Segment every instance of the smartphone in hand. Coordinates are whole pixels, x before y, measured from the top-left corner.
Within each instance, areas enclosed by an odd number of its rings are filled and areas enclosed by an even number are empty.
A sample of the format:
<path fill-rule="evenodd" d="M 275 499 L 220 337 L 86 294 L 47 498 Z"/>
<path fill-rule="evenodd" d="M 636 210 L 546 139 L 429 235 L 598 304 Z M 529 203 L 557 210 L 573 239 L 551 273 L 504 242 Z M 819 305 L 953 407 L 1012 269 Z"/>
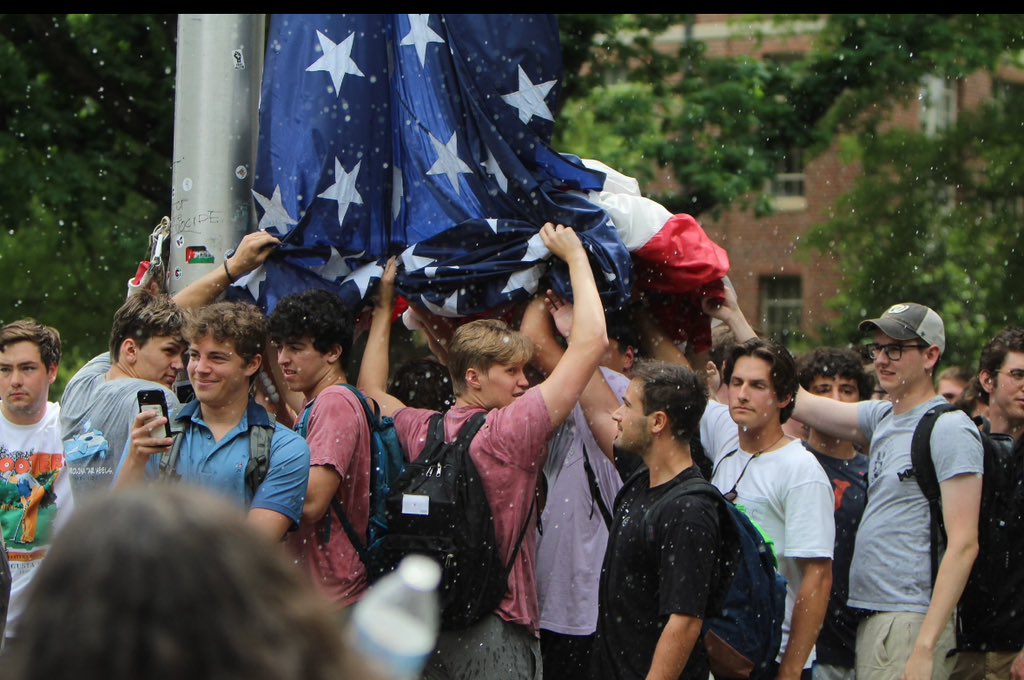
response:
<path fill-rule="evenodd" d="M 161 389 L 138 390 L 137 396 L 140 412 L 148 410 L 153 410 L 166 419 L 162 432 L 158 430 L 153 431 L 153 436 L 160 437 L 171 437 L 171 434 L 168 409 L 164 393 Z"/>

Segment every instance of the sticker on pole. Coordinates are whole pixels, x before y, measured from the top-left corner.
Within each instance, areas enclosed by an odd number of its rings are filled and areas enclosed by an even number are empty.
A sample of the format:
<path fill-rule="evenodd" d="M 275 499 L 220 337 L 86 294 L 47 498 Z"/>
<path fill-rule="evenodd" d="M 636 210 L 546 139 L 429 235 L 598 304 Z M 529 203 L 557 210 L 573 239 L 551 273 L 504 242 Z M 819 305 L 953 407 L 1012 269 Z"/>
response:
<path fill-rule="evenodd" d="M 215 262 L 214 257 L 211 252 L 207 249 L 205 245 L 194 245 L 186 248 L 185 257 L 186 264 L 211 264 Z"/>

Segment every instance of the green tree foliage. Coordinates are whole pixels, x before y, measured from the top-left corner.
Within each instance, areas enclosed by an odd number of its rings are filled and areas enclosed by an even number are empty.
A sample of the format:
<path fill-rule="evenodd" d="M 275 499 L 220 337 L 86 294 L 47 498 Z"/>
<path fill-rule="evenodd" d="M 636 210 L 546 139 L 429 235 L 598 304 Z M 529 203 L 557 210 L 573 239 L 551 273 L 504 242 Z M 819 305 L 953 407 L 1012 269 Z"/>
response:
<path fill-rule="evenodd" d="M 854 189 L 835 208 L 833 221 L 814 230 L 804 251 L 810 259 L 825 251 L 840 255 L 845 281 L 843 292 L 833 303 L 839 318 L 818 333 L 825 342 L 855 340 L 857 322 L 899 300 L 916 300 L 931 305 L 946 318 L 950 345 L 946 361 L 972 364 L 983 342 L 1007 322 L 1022 323 L 1012 283 L 1024 268 L 1020 233 L 1024 210 L 1020 158 L 1024 156 L 1021 108 L 1013 105 L 985 106 L 936 137 L 886 124 L 893 112 L 916 97 L 923 76 L 932 75 L 954 80 L 1020 63 L 1024 37 L 1022 15 L 849 14 L 814 16 L 734 16 L 732 21 L 750 23 L 759 18 L 777 29 L 799 29 L 799 22 L 822 20 L 812 49 L 804 55 L 764 62 L 741 56 L 711 57 L 703 44 L 692 40 L 658 41 L 670 28 L 681 26 L 686 37 L 693 15 L 561 15 L 566 70 L 575 75 L 566 88 L 556 147 L 599 159 L 639 179 L 646 193 L 673 211 L 699 216 L 734 207 L 753 208 L 758 215 L 771 209 L 763 190 L 778 161 L 794 147 L 812 155 L 838 142 L 847 161 L 859 163 L 864 172 Z"/>
<path fill-rule="evenodd" d="M 173 131 L 174 42 L 177 24 L 173 15 L 25 15 L 0 16 L 0 247 L 0 323 L 31 315 L 60 329 L 66 346 L 64 378 L 70 368 L 105 346 L 112 312 L 124 298 L 126 282 L 140 259 L 145 259 L 148 233 L 169 207 L 170 165 Z"/>

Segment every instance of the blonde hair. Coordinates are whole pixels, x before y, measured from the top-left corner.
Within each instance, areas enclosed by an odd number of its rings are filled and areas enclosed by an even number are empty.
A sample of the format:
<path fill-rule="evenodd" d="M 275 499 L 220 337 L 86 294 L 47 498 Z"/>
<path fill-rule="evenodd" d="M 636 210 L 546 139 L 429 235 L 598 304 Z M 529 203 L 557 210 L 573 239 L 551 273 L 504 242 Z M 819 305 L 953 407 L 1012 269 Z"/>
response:
<path fill-rule="evenodd" d="M 518 365 L 525 364 L 531 359 L 533 352 L 533 344 L 527 337 L 512 329 L 505 322 L 495 319 L 481 319 L 460 326 L 455 332 L 448 353 L 448 367 L 451 375 L 454 394 L 461 395 L 466 389 L 465 375 L 468 369 L 473 368 L 479 371 L 486 371 L 495 364 Z"/>

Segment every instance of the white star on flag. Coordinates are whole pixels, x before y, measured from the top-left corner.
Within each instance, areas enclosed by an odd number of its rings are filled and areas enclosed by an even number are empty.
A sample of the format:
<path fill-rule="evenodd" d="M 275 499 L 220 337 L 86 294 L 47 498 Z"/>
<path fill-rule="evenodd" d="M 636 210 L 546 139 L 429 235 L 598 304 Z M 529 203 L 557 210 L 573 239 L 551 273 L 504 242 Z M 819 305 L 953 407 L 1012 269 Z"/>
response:
<path fill-rule="evenodd" d="M 553 80 L 535 85 L 531 82 L 521 65 L 518 68 L 519 90 L 506 95 L 502 95 L 502 99 L 511 106 L 518 109 L 520 120 L 525 124 L 529 123 L 533 116 L 548 120 L 553 122 L 553 116 L 544 99 L 557 81 Z"/>
<path fill-rule="evenodd" d="M 536 292 L 539 280 L 542 274 L 542 267 L 540 264 L 521 270 L 517 271 L 510 276 L 501 293 L 512 293 L 520 289 L 524 289 L 531 294 Z M 527 248 L 520 260 L 524 262 L 541 260 L 546 258 L 550 255 L 550 251 L 544 244 L 539 233 L 531 237 L 527 243 Z"/>
<path fill-rule="evenodd" d="M 357 162 L 351 173 L 346 173 L 339 159 L 335 157 L 335 174 L 336 182 L 317 197 L 338 201 L 338 215 L 339 225 L 342 225 L 348 208 L 351 203 L 362 205 L 363 201 L 356 187 L 356 181 L 362 161 Z"/>
<path fill-rule="evenodd" d="M 488 173 L 494 176 L 500 188 L 506 193 L 508 192 L 508 180 L 501 169 L 499 164 L 488 147 L 487 150 L 487 158 L 483 165 Z"/>
<path fill-rule="evenodd" d="M 317 273 L 326 280 L 333 281 L 337 281 L 349 275 L 352 271 L 345 258 L 336 248 L 332 247 L 330 257 L 327 263 L 319 267 L 311 268 Z M 351 256 L 353 258 L 357 258 L 363 255 L 365 251 Z"/>
<path fill-rule="evenodd" d="M 414 45 L 421 65 L 422 67 L 425 63 L 426 49 L 429 43 L 445 43 L 444 39 L 431 29 L 428 25 L 430 14 L 408 14 L 410 25 L 410 32 L 403 37 L 400 45 L 405 46 Z"/>
<path fill-rule="evenodd" d="M 435 259 L 429 257 L 419 256 L 414 254 L 416 245 L 412 245 L 402 252 L 401 257 L 403 268 L 407 271 L 413 271 L 423 269 L 435 263 Z"/>
<path fill-rule="evenodd" d="M 404 194 L 404 182 L 401 170 L 397 166 L 393 166 L 392 203 L 392 220 L 397 219 L 401 209 L 402 201 Z"/>
<path fill-rule="evenodd" d="M 421 302 L 433 313 L 440 316 L 451 317 L 456 317 L 460 316 L 458 310 L 458 301 L 459 291 L 457 290 L 447 297 L 441 306 L 435 305 L 425 298 L 421 298 Z"/>
<path fill-rule="evenodd" d="M 427 175 L 438 175 L 443 174 L 447 176 L 457 194 L 461 196 L 458 174 L 472 174 L 472 169 L 458 157 L 457 142 L 457 133 L 453 133 L 447 144 L 441 142 L 431 134 L 427 133 L 438 157 L 432 167 L 427 171 Z"/>
<path fill-rule="evenodd" d="M 233 285 L 247 288 L 255 301 L 259 299 L 260 284 L 266 280 L 267 274 L 264 266 L 260 265 L 257 269 L 239 278 Z"/>
<path fill-rule="evenodd" d="M 360 293 L 360 298 L 365 298 L 369 287 L 370 279 L 375 277 L 379 279 L 383 275 L 384 268 L 375 262 L 370 262 L 358 268 L 349 275 L 343 283 L 347 283 L 351 282 L 356 285 Z"/>
<path fill-rule="evenodd" d="M 351 33 L 347 38 L 340 43 L 335 44 L 332 40 L 317 30 L 317 34 L 320 44 L 322 56 L 304 70 L 308 72 L 326 71 L 330 74 L 336 95 L 340 97 L 340 90 L 344 77 L 348 74 L 365 77 L 357 65 L 352 61 L 351 56 L 355 33 Z"/>
<path fill-rule="evenodd" d="M 283 206 L 280 185 L 277 185 L 270 199 L 253 190 L 252 192 L 256 200 L 264 210 L 264 214 L 260 221 L 258 226 L 260 230 L 276 227 L 280 228 L 281 233 L 287 233 L 291 225 L 297 224 L 297 220 L 291 217 Z"/>

